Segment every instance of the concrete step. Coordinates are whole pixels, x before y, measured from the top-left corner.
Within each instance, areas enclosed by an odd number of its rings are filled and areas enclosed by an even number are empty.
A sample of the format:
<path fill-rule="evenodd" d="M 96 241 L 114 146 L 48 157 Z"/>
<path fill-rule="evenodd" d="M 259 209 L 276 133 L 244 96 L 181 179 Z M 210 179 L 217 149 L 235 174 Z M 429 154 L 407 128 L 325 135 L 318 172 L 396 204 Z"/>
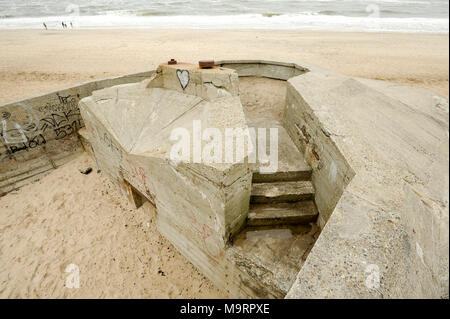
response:
<path fill-rule="evenodd" d="M 253 171 L 252 183 L 270 183 L 277 182 L 300 181 L 307 181 L 311 179 L 312 171 L 311 169 L 304 169 L 306 170 L 292 171 L 288 171 L 272 173 L 261 173 L 258 171 Z"/>
<path fill-rule="evenodd" d="M 258 204 L 251 205 L 248 216 L 247 225 L 250 226 L 260 226 L 283 225 L 289 225 L 308 224 L 315 221 L 318 215 L 317 208 L 312 200 L 306 200 L 293 203 Z"/>
<path fill-rule="evenodd" d="M 285 182 L 263 183 L 256 183 L 252 185 L 251 199 L 251 203 L 270 203 L 293 202 L 304 200 L 308 200 L 313 199 L 314 195 L 314 189 L 311 181 L 296 181 L 294 182 Z"/>
<path fill-rule="evenodd" d="M 253 173 L 253 183 L 264 183 L 286 181 L 297 181 L 310 180 L 312 172 L 303 155 L 298 149 L 283 126 L 278 121 L 262 119 L 254 119 L 249 121 L 248 125 L 252 127 L 263 128 L 277 128 L 278 136 L 278 142 L 277 149 L 278 151 L 276 172 L 272 173 L 260 173 L 260 169 L 267 165 L 258 162 L 250 165 Z M 267 141 L 266 145 L 265 154 L 270 154 L 270 140 L 268 136 L 266 136 Z M 258 154 L 261 150 L 259 148 L 259 143 L 256 144 Z"/>

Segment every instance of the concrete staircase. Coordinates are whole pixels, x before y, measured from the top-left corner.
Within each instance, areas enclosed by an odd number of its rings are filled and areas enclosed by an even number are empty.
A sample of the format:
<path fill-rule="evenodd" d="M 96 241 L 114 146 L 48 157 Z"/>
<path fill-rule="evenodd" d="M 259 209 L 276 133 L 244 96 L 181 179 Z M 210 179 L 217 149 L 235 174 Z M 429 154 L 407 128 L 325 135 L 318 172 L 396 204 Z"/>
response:
<path fill-rule="evenodd" d="M 310 180 L 304 180 L 300 179 L 292 182 L 291 178 L 287 178 L 287 181 L 282 178 L 272 179 L 272 182 L 257 182 L 253 181 L 250 206 L 247 223 L 248 226 L 294 225 L 301 224 L 308 224 L 315 221 L 318 215 L 318 212 L 314 203 L 314 189 Z"/>
<path fill-rule="evenodd" d="M 247 223 L 248 227 L 259 226 L 292 225 L 297 225 L 301 224 L 306 225 L 317 220 L 318 213 L 314 201 L 314 188 L 311 181 L 312 170 L 306 163 L 303 154 L 301 154 L 288 135 L 282 126 L 278 126 L 279 132 L 279 168 L 277 172 L 268 174 L 260 173 L 258 165 L 253 167 L 252 189 L 250 203 L 250 208 Z M 271 123 L 272 127 L 277 124 Z"/>
<path fill-rule="evenodd" d="M 253 164 L 251 168 L 253 174 L 249 213 L 246 226 L 232 239 L 232 244 L 227 251 L 238 269 L 249 278 L 255 278 L 255 280 L 247 280 L 242 284 L 252 290 L 252 294 L 261 298 L 283 298 L 290 288 L 320 233 L 320 228 L 315 224 L 318 214 L 314 200 L 315 191 L 311 181 L 312 170 L 281 124 L 277 121 L 259 120 L 251 120 L 248 126 L 255 127 L 278 128 L 278 170 L 273 173 L 261 173 L 259 163 Z M 266 145 L 267 155 L 270 147 Z"/>
<path fill-rule="evenodd" d="M 315 190 L 311 181 L 312 170 L 283 128 L 279 126 L 279 147 L 278 168 L 277 172 L 269 174 L 261 174 L 258 165 L 252 167 L 253 174 L 250 207 L 246 227 L 233 240 L 233 244 L 229 251 L 238 269 L 252 278 L 258 278 L 257 282 L 248 281 L 244 284 L 253 290 L 254 294 L 261 298 L 282 298 L 286 295 L 319 235 L 320 231 L 315 222 L 319 214 L 314 201 Z M 263 289 L 258 285 L 264 285 Z"/>

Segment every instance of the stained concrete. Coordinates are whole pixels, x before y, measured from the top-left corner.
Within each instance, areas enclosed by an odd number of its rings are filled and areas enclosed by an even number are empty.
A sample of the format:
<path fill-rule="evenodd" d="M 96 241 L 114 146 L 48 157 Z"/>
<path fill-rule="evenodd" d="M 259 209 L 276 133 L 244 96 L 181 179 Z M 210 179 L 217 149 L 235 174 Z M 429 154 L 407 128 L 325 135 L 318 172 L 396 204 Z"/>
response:
<path fill-rule="evenodd" d="M 313 182 L 316 192 L 315 198 L 320 212 L 319 222 L 323 231 L 287 295 L 288 298 L 351 298 L 448 297 L 448 197 L 448 100 L 429 91 L 391 83 L 350 78 L 306 63 L 302 63 L 307 72 L 288 81 L 285 118 L 285 127 L 313 169 Z M 250 61 L 242 74 L 246 76 L 262 76 L 256 61 Z M 292 71 L 283 70 L 285 75 Z"/>
<path fill-rule="evenodd" d="M 351 78 L 302 62 L 305 71 L 302 75 L 293 77 L 288 82 L 284 119 L 285 127 L 313 170 L 312 179 L 316 191 L 315 200 L 320 212 L 319 222 L 323 231 L 287 295 L 288 298 L 392 298 L 407 297 L 448 298 L 448 212 L 449 193 L 448 188 L 448 99 L 428 91 L 388 82 Z M 257 61 L 248 61 L 247 67 L 239 66 L 244 76 L 264 76 Z M 287 71 L 284 65 L 281 71 L 287 78 L 292 71 Z M 291 69 L 299 65 L 293 63 Z M 239 61 L 240 66 L 246 61 Z"/>
<path fill-rule="evenodd" d="M 287 296 L 291 298 L 331 297 L 338 298 L 376 298 L 419 297 L 438 298 L 448 294 L 448 108 L 442 107 L 444 99 L 429 91 L 383 83 L 354 79 L 327 71 L 311 69 L 306 75 L 289 79 L 285 117 L 286 127 L 301 150 L 308 154 L 307 160 L 313 168 L 313 181 L 316 191 L 316 201 L 324 228 L 320 236 Z"/>
<path fill-rule="evenodd" d="M 202 128 L 217 128 L 224 135 L 225 128 L 243 129 L 247 128 L 239 98 L 237 74 L 227 69 L 200 70 L 193 65 L 179 64 L 175 66 L 162 65 L 151 78 L 140 83 L 118 86 L 95 92 L 80 102 L 80 109 L 86 124 L 89 140 L 100 168 L 120 185 L 132 185 L 136 190 L 131 189 L 130 200 L 134 200 L 136 192 L 153 203 L 157 209 L 158 230 L 167 238 L 195 265 L 217 285 L 234 296 L 254 296 L 252 291 L 242 286 L 241 282 L 247 276 L 234 269 L 231 258 L 226 258 L 225 248 L 229 241 L 243 226 L 247 218 L 252 174 L 244 157 L 242 162 L 221 163 L 197 162 L 191 153 L 190 158 L 174 162 L 170 155 L 172 144 L 170 137 L 173 129 L 185 128 L 192 138 L 194 133 L 193 121 L 198 121 Z"/>
<path fill-rule="evenodd" d="M 264 204 L 253 204 L 250 208 L 247 219 L 247 226 L 265 226 L 276 225 L 305 224 L 315 222 L 318 215 L 317 208 L 312 200 L 304 200 L 292 203 L 287 202 Z"/>
<path fill-rule="evenodd" d="M 313 184 L 309 181 L 290 181 L 286 182 L 282 182 L 260 183 L 253 184 L 251 195 L 251 202 L 256 203 L 269 203 L 292 202 L 298 201 L 304 199 L 313 199 L 314 195 L 314 189 Z"/>
<path fill-rule="evenodd" d="M 126 190 L 130 200 L 138 207 L 143 197 L 157 207 L 158 230 L 165 236 L 192 262 L 217 285 L 234 297 L 284 297 L 301 265 L 300 260 L 305 257 L 316 237 L 309 233 L 312 226 L 304 226 L 308 231 L 295 232 L 293 249 L 288 249 L 286 257 L 290 262 L 279 266 L 276 274 L 273 256 L 262 248 L 257 260 L 259 247 L 248 248 L 247 242 L 238 234 L 246 224 L 250 198 L 256 198 L 255 192 L 266 184 L 252 184 L 253 178 L 267 179 L 288 179 L 285 184 L 279 186 L 279 200 L 285 201 L 287 196 L 294 201 L 313 198 L 314 189 L 310 181 L 311 170 L 304 158 L 279 122 L 245 117 L 239 96 L 239 84 L 236 72 L 221 67 L 203 71 L 193 65 L 181 63 L 175 65 L 161 65 L 151 78 L 140 83 L 116 86 L 95 92 L 80 102 L 80 107 L 87 129 L 79 135 L 87 139 L 100 168 Z M 280 162 L 279 171 L 269 176 L 258 175 L 259 167 L 247 163 L 247 153 L 242 161 L 237 160 L 229 163 L 208 163 L 203 161 L 196 163 L 193 157 L 176 162 L 169 156 L 173 144 L 170 140 L 172 129 L 185 128 L 192 136 L 194 132 L 193 121 L 198 121 L 203 128 L 211 127 L 219 129 L 223 133 L 226 128 L 247 129 L 249 124 L 265 128 L 276 128 L 280 130 L 279 148 Z M 309 223 L 316 218 L 317 212 L 306 207 L 307 212 L 301 216 L 292 214 L 276 218 L 278 224 L 282 221 Z M 274 236 L 265 236 L 275 250 L 285 249 L 286 241 L 279 241 L 278 235 Z M 260 278 L 247 268 L 256 266 L 268 274 Z M 269 188 L 277 187 L 277 182 L 271 182 Z M 262 197 L 269 196 L 267 186 Z"/>
<path fill-rule="evenodd" d="M 252 114 L 247 114 L 246 117 L 248 126 L 254 128 L 266 128 L 267 142 L 265 150 L 259 150 L 259 144 L 255 145 L 256 152 L 265 152 L 264 154 L 271 154 L 269 132 L 270 128 L 276 128 L 277 130 L 278 143 L 277 147 L 278 155 L 277 171 L 275 172 L 266 173 L 260 170 L 261 167 L 267 166 L 267 164 L 263 164 L 258 161 L 249 165 L 253 173 L 253 182 L 271 182 L 279 180 L 288 181 L 309 180 L 311 177 L 312 171 L 311 167 L 307 164 L 303 154 L 298 149 L 285 129 L 280 122 L 272 119 L 258 118 L 253 117 Z"/>
<path fill-rule="evenodd" d="M 283 298 L 289 290 L 296 277 L 296 275 L 301 268 L 320 233 L 320 229 L 313 223 L 309 225 L 270 227 L 264 228 L 260 227 L 256 228 L 248 227 L 234 240 L 234 245 L 226 252 L 232 257 L 237 268 L 250 278 L 250 281 L 244 277 L 244 284 L 253 289 L 253 295 L 259 298 Z M 257 283 L 262 283 L 264 289 L 259 288 Z"/>
<path fill-rule="evenodd" d="M 261 77 L 279 80 L 287 80 L 293 77 L 304 74 L 309 71 L 308 69 L 298 64 L 288 62 L 260 60 L 254 59 L 256 60 L 229 60 L 217 61 L 216 65 L 236 70 L 240 77 L 245 77 L 249 76 L 254 77 Z"/>

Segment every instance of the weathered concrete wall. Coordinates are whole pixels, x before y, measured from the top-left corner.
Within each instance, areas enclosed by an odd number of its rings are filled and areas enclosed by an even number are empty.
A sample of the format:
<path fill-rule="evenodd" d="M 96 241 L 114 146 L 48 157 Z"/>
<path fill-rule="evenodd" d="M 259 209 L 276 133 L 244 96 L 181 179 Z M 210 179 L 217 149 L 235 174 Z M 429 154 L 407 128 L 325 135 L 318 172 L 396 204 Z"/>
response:
<path fill-rule="evenodd" d="M 225 250 L 227 239 L 226 220 L 228 205 L 226 199 L 230 197 L 249 196 L 250 188 L 243 189 L 242 185 L 250 184 L 251 180 L 250 173 L 230 185 L 213 182 L 189 166 L 183 165 L 176 166 L 161 158 L 147 157 L 128 154 L 95 117 L 85 116 L 83 106 L 82 113 L 87 125 L 89 140 L 94 150 L 96 160 L 100 169 L 114 181 L 119 192 L 124 196 L 130 198 L 126 184 L 127 182 L 137 189 L 142 195 L 156 206 L 158 212 L 156 216 L 158 231 L 164 236 L 190 261 L 206 276 L 225 292 L 234 297 L 243 297 L 254 296 L 252 291 L 247 291 L 235 275 L 236 269 L 225 255 Z"/>
<path fill-rule="evenodd" d="M 304 151 L 313 170 L 313 181 L 316 191 L 315 199 L 320 211 L 319 223 L 324 229 L 287 297 L 292 298 L 325 297 L 371 298 L 382 297 L 448 297 L 449 282 L 448 273 L 449 214 L 448 203 L 448 100 L 428 91 L 387 82 L 362 79 L 355 80 L 309 64 L 281 63 L 281 67 L 275 63 L 256 60 L 252 61 L 222 61 L 218 64 L 238 70 L 240 76 L 261 76 L 289 81 L 284 125 L 299 148 Z M 293 68 L 304 69 L 299 74 Z M 265 73 L 269 69 L 275 76 Z"/>
<path fill-rule="evenodd" d="M 304 123 L 315 123 L 316 127 L 305 125 L 306 133 L 300 138 L 318 137 L 322 144 L 317 146 L 320 161 L 329 162 L 329 156 L 321 156 L 320 147 L 331 147 L 340 153 L 341 157 L 334 154 L 332 158 L 335 162 L 342 158 L 348 164 L 336 166 L 336 170 L 327 170 L 328 182 L 316 173 L 315 181 L 316 193 L 323 187 L 327 188 L 333 180 L 329 172 L 335 171 L 338 178 L 347 165 L 356 173 L 344 189 L 322 232 L 287 296 L 289 298 L 385 298 L 418 297 L 439 298 L 448 294 L 448 101 L 428 91 L 382 82 L 364 81 L 310 68 L 310 73 L 289 80 L 290 84 L 298 93 L 297 99 L 290 99 L 288 114 L 304 114 Z M 334 145 L 323 143 L 325 137 L 330 139 Z"/>
<path fill-rule="evenodd" d="M 307 162 L 313 169 L 312 180 L 316 190 L 315 197 L 315 201 L 320 213 L 318 221 L 321 228 L 323 228 L 341 197 L 344 190 L 355 174 L 353 170 L 339 150 L 336 146 L 332 135 L 307 105 L 300 94 L 290 82 L 288 82 L 285 112 L 284 117 L 284 126 L 294 142 L 297 146 L 305 155 Z"/>
<path fill-rule="evenodd" d="M 72 159 L 74 155 L 83 150 L 76 133 L 84 124 L 79 112 L 78 103 L 81 98 L 88 96 L 95 90 L 123 83 L 137 82 L 152 75 L 154 71 L 149 71 L 87 83 L 19 101 L 0 105 L 0 195 L 8 192 L 34 180 Z"/>
<path fill-rule="evenodd" d="M 219 287 L 233 297 L 281 297 L 280 292 L 267 287 L 256 278 L 252 278 L 234 265 L 234 256 L 226 249 L 231 237 L 242 229 L 247 216 L 250 196 L 252 175 L 247 162 L 219 163 L 195 163 L 182 161 L 176 164 L 167 156 L 173 143 L 168 143 L 171 130 L 180 127 L 192 132 L 192 120 L 199 120 L 204 128 L 211 127 L 222 131 L 227 128 L 246 128 L 245 117 L 237 95 L 237 74 L 228 70 L 215 69 L 198 71 L 195 67 L 181 64 L 176 66 L 162 66 L 153 77 L 140 83 L 116 86 L 108 89 L 93 92 L 92 96 L 81 100 L 80 109 L 87 128 L 83 134 L 89 141 L 100 169 L 118 184 L 118 191 L 132 199 L 142 195 L 156 206 L 158 229 L 178 250 Z M 189 81 L 185 81 L 186 87 L 179 89 L 183 82 L 179 77 L 179 69 L 189 72 Z M 199 87 L 206 84 L 206 88 Z"/>
<path fill-rule="evenodd" d="M 345 188 L 355 173 L 335 145 L 333 139 L 316 116 L 306 108 L 294 106 L 304 102 L 301 96 L 292 85 L 288 84 L 283 125 L 289 133 L 292 139 L 297 146 L 307 157 L 308 162 L 313 169 L 313 182 L 316 187 L 315 201 L 319 209 L 319 225 L 323 227 L 333 211 Z M 312 65 L 273 61 L 257 60 L 227 60 L 215 62 L 218 65 L 234 69 L 238 72 L 240 77 L 263 77 L 286 81 L 292 78 L 306 74 L 312 69 L 316 72 L 327 72 Z"/>
<path fill-rule="evenodd" d="M 223 60 L 216 62 L 216 65 L 236 70 L 240 77 L 254 76 L 255 77 L 263 77 L 281 80 L 287 80 L 291 78 L 305 73 L 309 71 L 308 69 L 300 65 L 293 63 L 276 61 L 258 60 Z"/>
<path fill-rule="evenodd" d="M 421 298 L 425 297 L 430 298 L 440 297 L 448 298 L 449 292 L 449 180 L 448 163 L 449 159 L 448 116 L 449 108 L 448 99 L 442 97 L 423 89 L 413 89 L 407 86 L 381 81 L 358 79 L 359 81 L 396 99 L 409 106 L 414 115 L 410 115 L 419 131 L 431 131 L 434 136 L 427 135 L 426 148 L 419 148 L 417 152 L 427 154 L 429 161 L 417 162 L 415 164 L 423 167 L 410 169 L 404 180 L 404 200 L 402 214 L 402 221 L 407 232 L 408 244 L 410 248 L 410 266 L 411 271 L 405 279 L 410 279 L 408 290 L 408 296 Z M 427 119 L 423 122 L 415 113 L 421 114 Z M 430 121 L 434 122 L 434 129 L 430 130 L 429 125 Z"/>
<path fill-rule="evenodd" d="M 198 66 L 185 63 L 179 63 L 176 65 L 168 66 L 159 68 L 147 87 L 153 87 L 169 89 L 186 94 L 193 95 L 209 101 L 223 97 L 239 96 L 238 78 L 238 74 L 233 70 L 221 67 L 209 69 L 198 70 Z"/>

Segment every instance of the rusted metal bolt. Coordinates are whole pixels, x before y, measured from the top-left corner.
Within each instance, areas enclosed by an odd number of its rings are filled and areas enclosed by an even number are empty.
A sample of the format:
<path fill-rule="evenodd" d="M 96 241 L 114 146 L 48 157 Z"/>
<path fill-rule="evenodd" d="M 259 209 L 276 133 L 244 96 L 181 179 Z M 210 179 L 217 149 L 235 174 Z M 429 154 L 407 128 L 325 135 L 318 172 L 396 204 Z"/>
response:
<path fill-rule="evenodd" d="M 172 60 L 168 61 L 168 64 L 171 65 L 176 65 L 177 63 L 178 62 L 174 59 L 170 59 Z"/>
<path fill-rule="evenodd" d="M 199 61 L 199 67 L 202 69 L 207 69 L 212 68 L 216 65 L 215 64 L 214 60 L 202 60 L 204 61 Z"/>

